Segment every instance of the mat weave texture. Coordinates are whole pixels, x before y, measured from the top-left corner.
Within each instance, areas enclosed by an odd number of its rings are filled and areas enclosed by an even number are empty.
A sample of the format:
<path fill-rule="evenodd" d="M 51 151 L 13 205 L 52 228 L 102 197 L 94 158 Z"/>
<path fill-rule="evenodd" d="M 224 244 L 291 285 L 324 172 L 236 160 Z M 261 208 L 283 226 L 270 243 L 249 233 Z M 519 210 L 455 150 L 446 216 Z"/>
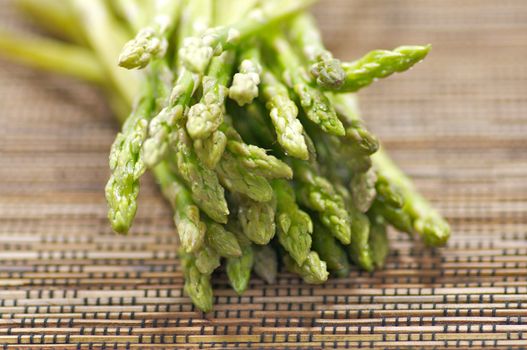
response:
<path fill-rule="evenodd" d="M 44 74 L 0 60 L 0 343 L 4 349 L 173 348 L 354 348 L 518 348 L 527 346 L 527 1 L 523 0 L 326 0 L 315 9 L 327 42 L 339 58 L 352 59 L 374 48 L 393 48 L 401 44 L 434 44 L 428 60 L 408 73 L 379 82 L 361 94 L 363 115 L 399 164 L 450 221 L 454 235 L 446 248 L 432 251 L 403 235 L 392 232 L 392 251 L 385 270 L 370 274 L 354 270 L 348 278 L 332 279 L 322 286 L 308 286 L 292 275 L 282 272 L 276 285 L 265 285 L 255 277 L 244 297 L 237 297 L 221 274 L 215 278 L 216 308 L 208 316 L 196 311 L 182 292 L 183 279 L 176 256 L 176 238 L 169 210 L 149 175 L 144 179 L 136 223 L 129 237 L 113 235 L 107 221 L 103 189 L 108 176 L 107 154 L 117 129 L 99 91 L 75 81 Z M 32 28 L 20 19 L 9 0 L 0 0 L 0 27 Z"/>

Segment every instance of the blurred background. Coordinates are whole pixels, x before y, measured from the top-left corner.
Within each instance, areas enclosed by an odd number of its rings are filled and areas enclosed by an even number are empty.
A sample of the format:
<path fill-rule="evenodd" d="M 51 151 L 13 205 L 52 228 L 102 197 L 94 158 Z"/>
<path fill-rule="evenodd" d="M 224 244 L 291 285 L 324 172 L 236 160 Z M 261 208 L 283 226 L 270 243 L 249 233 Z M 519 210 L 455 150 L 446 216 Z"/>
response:
<path fill-rule="evenodd" d="M 371 275 L 356 270 L 347 279 L 333 280 L 321 287 L 306 286 L 293 276 L 283 273 L 277 285 L 265 286 L 256 278 L 243 298 L 235 295 L 221 276 L 216 279 L 217 305 L 209 319 L 203 319 L 182 295 L 182 278 L 176 258 L 176 241 L 170 213 L 149 176 L 144 180 L 136 223 L 129 237 L 114 236 L 107 222 L 103 189 L 108 176 L 107 155 L 117 127 L 97 90 L 76 81 L 34 71 L 0 59 L 0 207 L 0 343 L 29 341 L 45 327 L 60 327 L 46 333 L 50 340 L 55 333 L 59 342 L 139 342 L 138 334 L 145 334 L 144 341 L 201 345 L 245 342 L 320 347 L 464 346 L 469 347 L 524 346 L 527 292 L 527 106 L 527 2 L 523 0 L 323 0 L 314 9 L 326 41 L 337 57 L 350 61 L 375 48 L 391 49 L 404 44 L 433 44 L 430 56 L 408 73 L 389 78 L 360 93 L 362 115 L 399 164 L 453 225 L 453 236 L 447 248 L 429 252 L 403 235 L 397 235 L 386 269 Z M 14 8 L 15 0 L 0 0 L 0 27 L 33 28 Z M 98 340 L 84 336 L 93 330 Z"/>

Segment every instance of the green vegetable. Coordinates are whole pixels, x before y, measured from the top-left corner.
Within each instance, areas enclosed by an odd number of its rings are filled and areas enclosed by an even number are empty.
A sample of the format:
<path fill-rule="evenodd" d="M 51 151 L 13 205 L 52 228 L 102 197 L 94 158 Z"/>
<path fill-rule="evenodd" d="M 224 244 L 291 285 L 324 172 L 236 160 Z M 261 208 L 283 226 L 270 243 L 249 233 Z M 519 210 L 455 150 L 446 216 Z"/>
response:
<path fill-rule="evenodd" d="M 196 261 L 194 257 L 185 253 L 180 253 L 180 257 L 182 261 L 182 266 L 185 280 L 184 289 L 185 293 L 191 298 L 194 305 L 204 312 L 210 312 L 213 307 L 213 293 L 209 274 L 204 274 L 200 272 L 196 265 Z"/>
<path fill-rule="evenodd" d="M 207 245 L 213 249 L 222 257 L 228 258 L 233 257 L 240 257 L 242 254 L 242 250 L 236 236 L 233 232 L 229 231 L 222 225 L 210 221 L 207 225 L 207 232 L 206 239 Z"/>
<path fill-rule="evenodd" d="M 313 250 L 316 251 L 321 259 L 326 262 L 328 270 L 337 277 L 345 277 L 349 275 L 350 269 L 350 265 L 348 261 L 348 257 L 346 251 L 328 231 L 325 227 L 315 220 L 313 235 Z"/>
<path fill-rule="evenodd" d="M 374 81 L 380 78 L 388 77 L 394 73 L 406 71 L 426 57 L 432 47 L 429 45 L 425 46 L 402 46 L 391 51 L 385 50 L 375 50 L 369 53 L 357 61 L 341 64 L 346 76 L 340 83 L 329 82 L 324 79 L 327 69 L 323 62 L 316 64 L 312 67 L 311 72 L 317 79 L 317 83 L 322 87 L 330 90 L 342 92 L 354 92 L 369 85 Z"/>
<path fill-rule="evenodd" d="M 254 259 L 254 263 L 253 268 L 255 273 L 266 282 L 269 284 L 272 284 L 276 282 L 277 275 L 278 271 L 278 260 L 276 252 L 269 244 L 264 246 L 253 246 Z"/>
<path fill-rule="evenodd" d="M 313 226 L 312 222 L 308 214 L 301 210 L 296 203 L 294 191 L 288 182 L 281 180 L 274 180 L 273 187 L 277 200 L 277 209 L 276 222 L 279 241 L 282 246 L 291 256 L 297 264 L 302 264 L 306 259 L 311 249 Z"/>
<path fill-rule="evenodd" d="M 325 282 L 328 278 L 329 274 L 327 270 L 327 266 L 325 262 L 321 260 L 316 252 L 312 251 L 308 255 L 304 262 L 300 265 L 297 265 L 295 261 L 287 254 L 284 257 L 284 263 L 288 270 L 301 276 L 306 283 L 313 284 L 320 284 Z"/>

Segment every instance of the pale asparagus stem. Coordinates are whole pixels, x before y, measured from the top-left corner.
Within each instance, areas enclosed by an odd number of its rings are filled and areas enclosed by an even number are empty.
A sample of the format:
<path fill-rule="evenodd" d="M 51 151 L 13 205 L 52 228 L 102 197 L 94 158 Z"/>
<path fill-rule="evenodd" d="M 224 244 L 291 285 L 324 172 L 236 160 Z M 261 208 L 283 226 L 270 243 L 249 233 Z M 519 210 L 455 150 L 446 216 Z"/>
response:
<path fill-rule="evenodd" d="M 350 224 L 351 220 L 344 199 L 331 182 L 319 175 L 317 170 L 311 165 L 306 162 L 300 161 L 293 161 L 293 166 L 297 187 L 298 199 L 303 205 L 318 213 L 321 222 L 332 234 L 344 244 L 349 244 L 351 239 Z"/>
<path fill-rule="evenodd" d="M 172 173 L 167 165 L 163 162 L 156 166 L 153 170 L 157 181 L 161 188 L 162 192 L 171 205 L 174 211 L 174 221 L 178 232 L 181 248 L 187 253 L 195 252 L 201 249 L 205 238 L 206 227 L 205 223 L 201 221 L 199 208 L 193 202 L 190 192 L 181 181 Z"/>
<path fill-rule="evenodd" d="M 276 54 L 278 62 L 281 68 L 284 72 L 284 79 L 297 96 L 307 118 L 320 127 L 324 132 L 339 136 L 345 135 L 345 130 L 342 122 L 338 119 L 336 111 L 327 96 L 312 83 L 299 58 L 294 51 L 290 44 L 282 35 L 278 34 L 271 38 L 269 42 Z"/>
<path fill-rule="evenodd" d="M 311 235 L 313 231 L 313 224 L 308 214 L 303 211 L 298 207 L 293 189 L 287 181 L 281 180 L 274 180 L 273 185 L 277 201 L 277 206 L 276 221 L 278 238 L 280 243 L 283 247 L 291 256 L 297 264 L 301 265 L 306 260 L 311 248 L 312 239 Z"/>
<path fill-rule="evenodd" d="M 295 103 L 290 99 L 288 89 L 283 85 L 279 81 L 270 71 L 265 70 L 262 75 L 262 82 L 261 86 L 262 96 L 269 111 L 271 119 L 277 134 L 277 138 L 279 143 L 287 154 L 296 158 L 307 160 L 309 155 L 305 139 L 303 133 L 303 127 L 301 123 L 297 118 L 298 114 L 298 109 Z"/>
<path fill-rule="evenodd" d="M 317 82 L 321 87 L 332 91 L 341 92 L 355 92 L 369 85 L 377 79 L 384 78 L 398 72 L 402 72 L 407 70 L 424 59 L 430 51 L 431 46 L 402 46 L 391 51 L 385 50 L 376 50 L 369 53 L 357 61 L 341 64 L 346 76 L 340 85 L 328 84 L 322 79 L 320 79 L 323 72 L 323 65 L 317 64 L 312 67 L 311 72 L 317 78 Z"/>
<path fill-rule="evenodd" d="M 224 122 L 225 108 L 225 100 L 228 93 L 227 85 L 229 84 L 231 75 L 232 68 L 234 64 L 235 54 L 231 51 L 227 51 L 213 59 L 206 76 L 202 79 L 203 91 L 203 95 L 200 102 L 191 107 L 189 111 L 186 126 L 190 136 L 194 139 L 204 139 L 210 137 L 220 126 Z"/>
<path fill-rule="evenodd" d="M 43 27 L 47 30 L 62 37 L 64 37 L 78 44 L 85 44 L 87 40 L 83 32 L 79 30 L 79 25 L 72 12 L 72 8 L 66 2 L 59 0 L 18 0 L 14 3 L 34 19 Z M 51 51 L 47 54 L 53 54 Z"/>
<path fill-rule="evenodd" d="M 119 65 L 124 68 L 131 69 L 140 69 L 146 67 L 153 58 L 163 58 L 168 47 L 168 38 L 177 22 L 176 19 L 179 15 L 182 7 L 182 0 L 151 0 L 155 2 L 154 9 L 154 14 L 149 24 L 138 32 L 134 39 L 127 42 L 119 56 Z"/>
<path fill-rule="evenodd" d="M 235 234 L 227 229 L 222 225 L 212 222 L 207 222 L 207 228 L 206 241 L 207 245 L 216 251 L 220 256 L 225 258 L 236 257 L 240 257 L 242 254 L 242 250 Z"/>
<path fill-rule="evenodd" d="M 268 284 L 272 284 L 276 282 L 277 275 L 278 271 L 278 258 L 275 250 L 269 245 L 262 246 L 253 246 L 254 258 L 254 263 L 253 268 L 254 272 Z"/>
<path fill-rule="evenodd" d="M 123 46 L 128 39 L 128 35 L 117 21 L 111 15 L 104 0 L 68 0 L 68 4 L 72 5 L 76 17 L 79 21 L 90 45 L 100 60 L 105 69 L 109 74 L 111 79 L 124 99 L 129 105 L 133 105 L 134 101 L 140 90 L 140 81 L 139 76 L 131 72 L 120 69 L 116 66 L 115 61 L 119 54 L 119 48 Z"/>
<path fill-rule="evenodd" d="M 208 312 L 212 310 L 213 306 L 213 292 L 209 274 L 204 274 L 200 272 L 196 265 L 196 260 L 194 256 L 181 252 L 179 253 L 182 263 L 182 267 L 184 274 L 184 281 L 185 279 L 184 289 L 185 293 L 192 299 L 193 304 L 203 312 Z"/>
<path fill-rule="evenodd" d="M 143 0 L 110 0 L 111 6 L 114 7 L 116 12 L 127 21 L 130 26 L 134 31 L 138 32 L 144 27 L 148 25 L 152 15 L 153 6 L 152 5 L 155 1 L 144 2 Z"/>
<path fill-rule="evenodd" d="M 241 49 L 239 60 L 240 60 L 239 72 L 234 75 L 232 84 L 229 90 L 229 96 L 232 100 L 236 101 L 239 106 L 243 106 L 252 103 L 254 99 L 258 97 L 258 87 L 261 81 L 259 76 L 262 72 L 262 67 L 260 63 L 260 49 L 253 43 L 251 45 L 245 46 Z"/>
<path fill-rule="evenodd" d="M 220 184 L 217 176 L 214 171 L 210 170 L 201 163 L 195 154 L 192 142 L 183 127 L 177 131 L 177 139 L 174 146 L 176 171 L 191 189 L 193 199 L 204 212 L 213 220 L 220 223 L 226 223 L 229 212 L 223 188 Z"/>
<path fill-rule="evenodd" d="M 316 76 L 314 76 L 319 85 L 339 87 L 338 86 L 342 85 L 346 75 L 341 65 L 341 62 L 333 57 L 332 53 L 324 47 L 321 35 L 316 25 L 315 20 L 312 16 L 306 13 L 295 17 L 291 22 L 290 33 L 290 38 L 302 51 L 309 64 L 316 68 Z"/>
<path fill-rule="evenodd" d="M 308 255 L 304 262 L 299 266 L 290 255 L 286 254 L 283 259 L 285 265 L 289 271 L 298 274 L 306 283 L 313 284 L 322 284 L 328 279 L 329 275 L 326 262 L 320 259 L 319 255 L 313 251 L 308 254 Z"/>
<path fill-rule="evenodd" d="M 413 230 L 418 233 L 426 244 L 430 246 L 440 246 L 446 243 L 450 235 L 450 228 L 448 224 L 421 194 L 416 189 L 411 181 L 389 158 L 382 150 L 373 157 L 375 167 L 379 174 L 395 186 L 399 188 L 404 200 L 403 212 L 411 217 Z"/>
<path fill-rule="evenodd" d="M 94 83 L 105 85 L 105 73 L 104 69 L 100 64 L 96 56 L 89 50 L 78 46 L 60 42 L 60 41 L 20 35 L 18 34 L 0 30 L 0 47 L 1 55 L 17 62 L 37 68 L 67 75 Z"/>
<path fill-rule="evenodd" d="M 198 74 L 203 74 L 209 65 L 210 61 L 214 55 L 219 55 L 225 50 L 234 49 L 241 41 L 250 37 L 261 33 L 272 26 L 289 19 L 315 2 L 315 0 L 292 0 L 285 3 L 264 2 L 261 8 L 252 11 L 245 17 L 230 26 L 222 26 L 210 29 L 200 36 L 185 39 L 183 46 L 178 52 L 184 66 L 191 71 Z"/>
<path fill-rule="evenodd" d="M 263 203 L 256 202 L 240 196 L 236 200 L 238 207 L 238 217 L 244 234 L 255 244 L 264 245 L 268 244 L 275 235 L 276 231 L 275 217 L 276 209 L 276 200 L 275 196 L 271 201 Z"/>

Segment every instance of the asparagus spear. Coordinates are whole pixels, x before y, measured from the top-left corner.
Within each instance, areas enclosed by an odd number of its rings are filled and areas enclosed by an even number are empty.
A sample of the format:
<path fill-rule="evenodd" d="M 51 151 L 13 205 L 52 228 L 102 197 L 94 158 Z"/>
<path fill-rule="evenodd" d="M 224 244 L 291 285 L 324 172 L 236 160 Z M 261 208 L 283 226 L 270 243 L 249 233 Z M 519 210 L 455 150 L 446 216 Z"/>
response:
<path fill-rule="evenodd" d="M 263 176 L 257 175 L 252 172 L 241 164 L 238 160 L 235 155 L 230 152 L 225 152 L 216 169 L 219 178 L 222 185 L 231 192 L 245 195 L 251 199 L 258 202 L 267 202 L 271 200 L 273 196 L 273 192 L 270 184 Z"/>
<path fill-rule="evenodd" d="M 248 287 L 253 266 L 254 262 L 254 256 L 252 247 L 250 244 L 251 243 L 241 246 L 242 252 L 241 257 L 232 257 L 227 259 L 226 264 L 226 271 L 231 285 L 236 292 L 240 295 L 244 293 Z"/>
<path fill-rule="evenodd" d="M 344 244 L 349 244 L 351 239 L 350 222 L 350 217 L 344 199 L 327 179 L 319 175 L 317 171 L 310 165 L 306 162 L 300 161 L 293 161 L 295 180 L 298 186 L 297 188 L 298 198 L 301 203 L 308 208 L 318 213 L 321 222 L 331 233 L 335 237 Z"/>
<path fill-rule="evenodd" d="M 354 174 L 350 183 L 349 187 L 351 195 L 351 199 L 353 204 L 360 212 L 365 213 L 371 206 L 376 195 L 376 188 L 377 178 L 376 173 L 372 168 L 366 172 Z"/>
<path fill-rule="evenodd" d="M 239 141 L 229 140 L 227 143 L 227 148 L 243 166 L 255 174 L 262 176 L 269 179 L 282 178 L 287 179 L 291 179 L 293 175 L 292 169 L 286 163 L 271 155 L 267 154 L 266 150 L 254 145 L 249 145 Z"/>
<path fill-rule="evenodd" d="M 304 262 L 299 266 L 292 257 L 287 254 L 284 255 L 284 263 L 289 271 L 297 274 L 302 277 L 305 282 L 311 284 L 321 284 L 325 282 L 328 278 L 329 274 L 327 270 L 326 262 L 320 259 L 319 255 L 313 251 L 308 254 L 308 255 Z"/>
<path fill-rule="evenodd" d="M 312 240 L 311 235 L 313 231 L 313 225 L 311 219 L 308 214 L 301 210 L 296 203 L 295 194 L 290 184 L 283 180 L 274 180 L 273 187 L 277 200 L 277 209 L 276 220 L 278 237 L 280 243 L 291 256 L 296 263 L 300 265 L 306 260 L 311 249 Z"/>
<path fill-rule="evenodd" d="M 338 118 L 335 110 L 327 96 L 314 85 L 302 65 L 300 60 L 287 40 L 281 35 L 276 35 L 268 41 L 276 54 L 279 65 L 284 72 L 284 76 L 289 87 L 293 89 L 308 119 L 320 127 L 323 131 L 333 135 L 342 136 L 345 134 L 344 126 Z"/>
<path fill-rule="evenodd" d="M 181 248 L 184 252 L 189 253 L 199 251 L 204 242 L 206 227 L 205 223 L 201 221 L 199 208 L 193 202 L 189 191 L 184 185 L 170 170 L 166 163 L 161 163 L 154 168 L 154 173 L 164 195 L 170 203 L 174 211 L 174 221 L 176 225 L 180 241 Z"/>
<path fill-rule="evenodd" d="M 384 265 L 387 256 L 389 252 L 389 243 L 387 234 L 386 225 L 382 217 L 374 214 L 370 219 L 371 223 L 369 242 L 370 249 L 371 253 L 370 254 L 375 267 L 378 268 L 382 268 Z"/>
<path fill-rule="evenodd" d="M 349 275 L 350 269 L 350 265 L 348 261 L 348 257 L 345 250 L 327 230 L 323 225 L 316 221 L 314 222 L 313 241 L 313 250 L 316 251 L 321 259 L 326 262 L 328 270 L 337 277 L 345 277 Z"/>
<path fill-rule="evenodd" d="M 225 109 L 224 104 L 228 91 L 227 87 L 231 78 L 231 69 L 234 63 L 234 55 L 232 51 L 227 51 L 213 59 L 206 76 L 202 79 L 203 91 L 203 95 L 200 102 L 190 108 L 186 125 L 189 135 L 194 139 L 203 139 L 207 138 L 220 127 L 224 120 Z"/>
<path fill-rule="evenodd" d="M 228 258 L 231 257 L 238 257 L 242 255 L 242 251 L 236 235 L 232 232 L 228 230 L 222 225 L 212 222 L 207 222 L 207 232 L 206 239 L 207 245 L 213 249 L 222 257 Z"/>
<path fill-rule="evenodd" d="M 323 86 L 338 87 L 342 85 L 346 75 L 340 61 L 334 58 L 331 52 L 324 47 L 320 33 L 312 16 L 308 14 L 303 14 L 295 17 L 291 22 L 290 33 L 290 38 L 297 46 L 301 48 L 304 56 L 310 65 L 316 68 L 317 75 L 315 76 L 318 84 Z"/>
<path fill-rule="evenodd" d="M 428 45 L 426 46 L 402 46 L 391 51 L 385 50 L 376 50 L 372 51 L 357 61 L 342 64 L 342 68 L 346 75 L 345 79 L 340 82 L 340 84 L 335 84 L 331 81 L 328 82 L 324 78 L 326 68 L 323 63 L 316 64 L 312 67 L 311 72 L 317 79 L 317 83 L 323 88 L 334 91 L 343 92 L 354 92 L 369 85 L 374 81 L 380 78 L 388 77 L 394 73 L 406 71 L 426 57 L 432 47 Z"/>
<path fill-rule="evenodd" d="M 253 43 L 250 45 L 241 47 L 239 57 L 240 63 L 239 68 L 239 72 L 234 75 L 232 83 L 229 89 L 229 97 L 233 100 L 237 102 L 239 106 L 246 105 L 252 103 L 254 99 L 258 97 L 258 87 L 261 81 L 260 76 L 262 69 L 260 62 L 260 53 L 259 48 Z"/>
<path fill-rule="evenodd" d="M 191 140 L 183 128 L 177 131 L 177 141 L 174 146 L 175 156 L 175 164 L 177 172 L 191 189 L 193 199 L 208 216 L 217 222 L 226 224 L 229 211 L 225 197 L 224 191 L 215 172 L 204 166 L 198 159 L 193 149 Z"/>
<path fill-rule="evenodd" d="M 185 39 L 184 46 L 178 51 L 184 66 L 194 73 L 201 74 L 205 72 L 213 56 L 221 54 L 225 50 L 233 49 L 243 40 L 260 33 L 278 23 L 285 21 L 312 4 L 316 0 L 291 0 L 284 4 L 269 2 L 263 3 L 261 8 L 252 11 L 246 16 L 234 24 L 227 26 L 222 26 L 210 29 L 200 36 Z"/>
<path fill-rule="evenodd" d="M 269 245 L 262 246 L 253 246 L 254 260 L 253 271 L 268 284 L 272 284 L 276 282 L 277 273 L 278 269 L 278 264 L 276 251 Z"/>
<path fill-rule="evenodd" d="M 264 245 L 268 244 L 274 236 L 276 232 L 275 216 L 276 212 L 276 200 L 275 196 L 271 201 L 262 203 L 253 201 L 247 198 L 240 196 L 237 198 L 238 208 L 238 218 L 244 233 L 254 244 Z"/>
<path fill-rule="evenodd" d="M 371 255 L 370 256 L 371 250 L 369 245 L 370 227 L 370 223 L 368 217 L 350 205 L 349 211 L 351 219 L 351 243 L 348 247 L 348 251 L 351 258 L 354 262 L 362 268 L 368 271 L 372 271 L 374 267 Z"/>
<path fill-rule="evenodd" d="M 206 243 L 203 247 L 195 253 L 195 264 L 200 273 L 208 275 L 212 274 L 220 265 L 220 255 L 212 248 Z"/>
<path fill-rule="evenodd" d="M 153 17 L 148 26 L 141 29 L 133 39 L 127 42 L 119 56 L 119 66 L 129 69 L 138 69 L 146 67 L 153 58 L 162 58 L 165 54 L 168 47 L 168 38 L 177 22 L 175 19 L 179 16 L 182 4 L 182 0 L 152 0 L 155 2 L 154 6 L 155 12 Z"/>
<path fill-rule="evenodd" d="M 210 169 L 215 169 L 217 165 L 221 159 L 225 150 L 227 143 L 227 138 L 221 130 L 214 131 L 208 138 L 194 140 L 194 149 L 198 158 L 204 165 Z"/>
<path fill-rule="evenodd" d="M 411 226 L 422 238 L 425 243 L 430 246 L 440 246 L 445 244 L 450 236 L 450 228 L 448 224 L 420 193 L 418 193 L 410 179 L 404 175 L 388 157 L 385 152 L 381 150 L 373 158 L 377 171 L 385 178 L 400 189 L 405 203 L 402 209 L 411 219 Z"/>
<path fill-rule="evenodd" d="M 149 167 L 153 167 L 166 156 L 172 138 L 177 134 L 177 130 L 183 128 L 186 109 L 190 103 L 192 97 L 201 83 L 201 77 L 187 70 L 182 66 L 181 57 L 178 56 L 178 60 L 177 65 L 179 69 L 177 78 L 167 105 L 152 119 L 149 129 L 149 136 L 143 146 L 143 155 L 146 163 Z M 183 13 L 181 27 L 179 31 L 180 37 L 197 34 L 201 33 L 211 21 L 211 0 L 193 0 L 188 2 Z"/>
<path fill-rule="evenodd" d="M 185 279 L 184 290 L 187 295 L 191 298 L 194 305 L 204 312 L 208 312 L 212 310 L 213 306 L 213 293 L 210 279 L 210 275 L 201 273 L 196 266 L 196 260 L 192 255 L 180 252 L 180 256 Z"/>
<path fill-rule="evenodd" d="M 297 118 L 298 114 L 298 109 L 295 103 L 290 99 L 288 89 L 278 81 L 278 80 L 267 68 L 262 75 L 262 96 L 268 110 L 276 132 L 278 141 L 283 148 L 285 152 L 293 157 L 304 160 L 308 159 L 309 155 L 305 139 L 303 135 L 303 127 L 301 123 Z"/>

